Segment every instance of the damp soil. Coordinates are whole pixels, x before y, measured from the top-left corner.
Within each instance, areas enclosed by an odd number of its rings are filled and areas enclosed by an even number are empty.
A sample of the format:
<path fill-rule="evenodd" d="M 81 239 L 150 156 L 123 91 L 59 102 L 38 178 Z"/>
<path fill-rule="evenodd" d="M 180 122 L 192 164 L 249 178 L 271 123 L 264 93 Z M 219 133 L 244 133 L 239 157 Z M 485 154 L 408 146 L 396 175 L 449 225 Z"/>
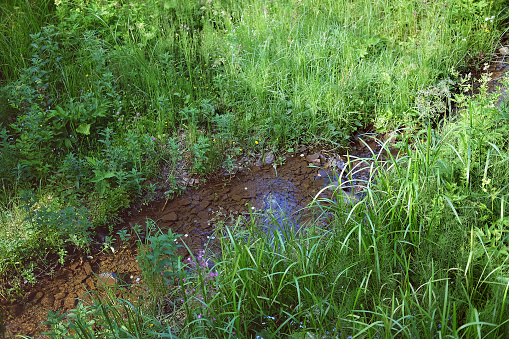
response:
<path fill-rule="evenodd" d="M 147 219 L 156 221 L 156 226 L 164 232 L 170 229 L 174 232 L 182 235 L 181 239 L 193 253 L 205 248 L 214 248 L 216 224 L 225 220 L 234 220 L 240 215 L 253 212 L 262 217 L 265 232 L 286 222 L 300 227 L 316 217 L 312 209 L 307 208 L 314 197 L 330 198 L 334 189 L 341 189 L 349 199 L 357 199 L 371 174 L 369 169 L 370 163 L 358 159 L 372 158 L 377 155 L 385 157 L 377 140 L 385 140 L 390 137 L 365 133 L 354 137 L 347 154 L 353 168 L 343 168 L 348 161 L 346 151 L 314 149 L 302 146 L 297 153 L 287 156 L 284 161 L 276 160 L 273 154 L 267 154 L 254 166 L 243 168 L 234 174 L 220 174 L 204 182 L 192 178 L 183 194 L 171 200 L 162 199 L 142 208 L 116 227 L 132 234 L 132 229 L 136 224 L 146 228 Z M 55 269 L 54 273 L 43 278 L 33 285 L 27 284 L 22 297 L 14 301 L 0 298 L 0 310 L 3 316 L 7 336 L 27 335 L 42 339 L 41 333 L 50 329 L 40 323 L 45 321 L 49 311 L 68 311 L 76 306 L 79 300 L 90 302 L 88 292 L 95 291 L 101 293 L 103 285 L 124 285 L 131 289 L 142 286 L 142 276 L 136 260 L 138 241 L 132 237 L 127 243 L 118 239 L 110 246 L 104 246 L 107 230 L 98 230 L 89 254 L 75 254 L 62 266 Z M 496 90 L 499 81 L 509 68 L 509 55 L 502 55 L 485 72 L 491 73 L 490 91 Z M 178 254 L 184 258 L 190 255 L 186 247 L 181 247 Z M 352 169 L 353 176 L 344 175 Z M 396 155 L 397 149 L 391 149 L 391 154 Z"/>
<path fill-rule="evenodd" d="M 140 212 L 120 224 L 117 229 L 124 229 L 131 233 L 134 226 L 139 224 L 144 231 L 148 219 L 155 221 L 158 228 L 165 232 L 170 229 L 175 233 L 182 235 L 179 242 L 184 241 L 189 249 L 181 247 L 178 254 L 185 259 L 189 254 L 189 250 L 194 253 L 205 248 L 214 248 L 216 223 L 228 220 L 236 220 L 238 216 L 253 213 L 260 216 L 266 231 L 289 222 L 294 226 L 301 227 L 314 218 L 312 209 L 307 208 L 313 198 L 331 198 L 334 189 L 342 189 L 346 196 L 355 197 L 369 178 L 368 164 L 358 159 L 368 158 L 380 153 L 381 146 L 367 134 L 355 137 L 348 154 L 354 174 L 352 178 L 346 175 L 347 156 L 332 152 L 302 148 L 298 153 L 288 156 L 278 164 L 269 156 L 257 165 L 242 169 L 234 175 L 221 174 L 196 187 L 190 187 L 181 195 L 171 200 L 162 199 L 147 206 Z M 21 334 L 39 337 L 42 332 L 50 329 L 40 324 L 45 321 L 49 311 L 67 311 L 76 307 L 79 300 L 90 301 L 88 291 L 100 291 L 103 284 L 122 284 L 131 288 L 142 283 L 142 277 L 137 262 L 137 241 L 132 237 L 127 243 L 116 239 L 111 246 L 104 246 L 105 232 L 97 231 L 89 254 L 76 255 L 63 266 L 55 270 L 53 274 L 42 279 L 32 286 L 27 285 L 23 297 L 19 300 L 9 302 L 0 298 L 0 304 L 8 334 L 13 335 Z"/>

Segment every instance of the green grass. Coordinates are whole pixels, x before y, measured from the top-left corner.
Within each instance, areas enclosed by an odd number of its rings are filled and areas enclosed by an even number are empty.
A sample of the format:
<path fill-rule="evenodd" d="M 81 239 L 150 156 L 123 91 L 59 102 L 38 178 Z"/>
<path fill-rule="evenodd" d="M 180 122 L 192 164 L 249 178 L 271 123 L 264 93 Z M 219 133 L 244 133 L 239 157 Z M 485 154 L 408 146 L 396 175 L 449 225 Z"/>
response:
<path fill-rule="evenodd" d="M 217 266 L 219 282 L 218 292 L 205 309 L 219 311 L 209 316 L 222 320 L 223 324 L 211 325 L 204 319 L 200 324 L 190 323 L 189 336 L 222 337 L 225 331 L 238 333 L 237 337 L 249 337 L 263 333 L 264 338 L 279 337 L 283 334 L 296 337 L 301 333 L 322 336 L 348 336 L 373 338 L 470 337 L 496 338 L 505 336 L 509 325 L 509 314 L 505 305 L 508 288 L 507 234 L 505 220 L 508 153 L 504 150 L 506 128 L 501 113 L 490 104 L 495 98 L 474 99 L 455 124 L 449 123 L 437 135 L 430 129 L 421 138 L 406 140 L 402 156 L 377 165 L 388 170 L 380 171 L 367 189 L 365 198 L 352 208 L 345 207 L 339 191 L 334 200 L 320 201 L 322 208 L 335 213 L 326 230 L 312 228 L 305 234 L 288 233 L 284 242 L 281 234 L 271 240 L 257 230 L 257 224 L 252 219 L 248 238 L 234 236 L 235 230 L 227 229 L 228 234 L 222 241 L 222 260 Z M 485 135 L 487 140 L 469 139 L 472 135 Z M 493 176 L 497 182 L 485 182 Z M 450 175 L 456 170 L 464 175 Z"/>
<path fill-rule="evenodd" d="M 348 209 L 329 200 L 321 205 L 334 215 L 326 229 L 316 224 L 316 234 L 287 235 L 291 239 L 267 238 L 253 231 L 249 242 L 232 234 L 223 240 L 224 257 L 217 270 L 218 297 L 203 290 L 204 304 L 218 313 L 193 318 L 196 300 L 186 309 L 187 321 L 179 331 L 185 335 L 223 336 L 235 332 L 245 336 L 264 331 L 263 336 L 300 335 L 300 325 L 314 333 L 336 330 L 335 335 L 428 337 L 436 333 L 439 322 L 453 336 L 495 336 L 505 330 L 506 248 L 506 111 L 489 107 L 485 91 L 479 99 L 456 103 L 465 106 L 456 124 L 442 122 L 462 83 L 457 73 L 490 59 L 509 15 L 504 1 L 282 1 L 212 1 L 179 3 L 175 1 L 45 1 L 34 3 L 19 1 L 0 4 L 0 101 L 0 138 L 2 193 L 2 262 L 0 276 L 22 276 L 41 268 L 43 261 L 31 269 L 26 251 L 44 258 L 50 253 L 64 261 L 66 245 L 86 246 L 89 228 L 110 223 L 128 206 L 151 188 L 145 180 L 156 177 L 163 163 L 170 166 L 170 177 L 174 180 L 176 164 L 185 163 L 190 173 L 202 175 L 231 166 L 234 158 L 259 152 L 284 150 L 304 143 L 346 145 L 353 133 L 369 125 L 384 133 L 401 127 L 401 157 L 376 163 L 382 167 L 363 201 Z M 33 242 L 23 250 L 5 250 L 15 224 L 19 239 L 30 239 L 47 227 L 53 228 L 52 248 Z M 22 200 L 22 191 L 33 191 L 42 205 L 31 206 Z M 66 240 L 74 220 L 83 226 L 69 244 Z M 70 214 L 74 206 L 87 206 L 78 219 Z M 181 191 L 176 182 L 167 193 L 169 197 Z M 24 217 L 31 215 L 39 221 L 34 223 Z M 256 221 L 244 223 L 256 230 Z"/>
<path fill-rule="evenodd" d="M 6 82 L 17 77 L 17 69 L 27 67 L 31 47 L 30 46 L 31 40 L 29 35 L 34 34 L 40 31 L 41 27 L 53 22 L 54 5 L 54 1 L 50 0 L 43 0 L 35 2 L 30 2 L 26 0 L 10 0 L 0 4 L 0 44 L 1 48 L 0 57 L 0 83 L 4 84 Z"/>
<path fill-rule="evenodd" d="M 161 270 L 171 276 L 180 276 L 168 289 L 161 284 L 160 298 L 166 298 L 177 308 L 165 314 L 139 307 L 133 312 L 144 312 L 137 324 L 156 323 L 155 331 L 145 333 L 144 337 L 199 338 L 246 338 L 258 336 L 265 338 L 345 337 L 360 338 L 504 338 L 509 328 L 509 313 L 506 303 L 509 290 L 509 244 L 507 230 L 508 151 L 507 146 L 507 105 L 495 108 L 492 103 L 498 97 L 484 93 L 468 101 L 466 107 L 453 121 L 447 121 L 436 131 L 429 128 L 419 135 L 402 135 L 400 156 L 383 160 L 376 154 L 365 162 L 375 164 L 379 169 L 365 187 L 364 198 L 352 205 L 344 205 L 342 192 L 337 189 L 331 199 L 316 198 L 313 205 L 322 217 L 306 228 L 295 232 L 283 220 L 277 225 L 285 231 L 263 232 L 264 223 L 279 223 L 251 213 L 232 223 L 217 224 L 217 234 L 221 242 L 221 252 L 213 269 L 204 265 L 206 255 L 202 252 L 186 262 L 187 269 Z M 94 307 L 108 307 L 110 301 L 97 300 Z M 123 317 L 115 322 L 115 326 L 133 318 Z M 98 322 L 112 316 L 97 315 Z M 133 329 L 127 337 L 140 337 Z M 155 272 L 153 281 L 159 281 L 160 274 Z M 113 333 L 110 325 L 110 332 L 101 332 L 107 337 Z"/>

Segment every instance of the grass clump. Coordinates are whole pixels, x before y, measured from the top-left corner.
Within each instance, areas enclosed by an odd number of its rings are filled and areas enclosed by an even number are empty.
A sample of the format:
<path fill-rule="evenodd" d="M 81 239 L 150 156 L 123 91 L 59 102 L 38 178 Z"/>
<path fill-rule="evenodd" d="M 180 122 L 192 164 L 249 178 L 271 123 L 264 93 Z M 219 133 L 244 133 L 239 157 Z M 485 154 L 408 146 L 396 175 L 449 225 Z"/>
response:
<path fill-rule="evenodd" d="M 1 278 L 2 284 L 1 294 L 6 299 L 15 299 L 21 296 L 27 283 L 34 284 L 41 274 L 41 270 L 46 271 L 46 274 L 54 274 L 56 264 L 52 261 L 58 261 L 62 266 L 69 250 L 79 249 L 87 251 L 90 243 L 90 234 L 93 228 L 88 218 L 88 213 L 85 208 L 63 207 L 55 202 L 48 201 L 47 203 L 35 200 L 33 193 L 23 191 L 23 204 L 19 205 L 15 202 L 9 206 L 3 206 L 0 210 L 0 220 L 3 227 L 0 230 L 0 272 L 12 272 L 11 276 Z"/>

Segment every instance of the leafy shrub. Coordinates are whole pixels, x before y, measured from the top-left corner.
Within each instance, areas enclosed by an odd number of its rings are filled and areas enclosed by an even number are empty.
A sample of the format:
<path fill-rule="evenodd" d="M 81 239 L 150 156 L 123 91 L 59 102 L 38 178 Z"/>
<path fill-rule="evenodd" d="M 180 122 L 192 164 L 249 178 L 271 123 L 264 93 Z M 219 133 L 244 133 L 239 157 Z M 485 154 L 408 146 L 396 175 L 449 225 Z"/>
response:
<path fill-rule="evenodd" d="M 23 191 L 24 208 L 27 216 L 18 226 L 10 225 L 4 225 L 6 238 L 0 239 L 0 277 L 10 275 L 9 284 L 14 284 L 23 273 L 30 282 L 35 282 L 35 278 L 28 278 L 28 276 L 33 277 L 33 272 L 50 263 L 51 258 L 56 256 L 62 265 L 65 260 L 68 249 L 73 246 L 86 251 L 90 242 L 90 233 L 92 229 L 92 225 L 88 218 L 88 213 L 86 208 L 46 206 L 35 200 L 33 193 Z M 9 222 L 19 222 L 12 218 Z M 12 230 L 13 226 L 17 229 Z"/>
<path fill-rule="evenodd" d="M 176 252 L 182 245 L 175 244 L 181 236 L 173 233 L 170 228 L 167 234 L 163 234 L 161 230 L 156 231 L 153 235 L 149 234 L 156 229 L 155 221 L 147 220 L 147 232 L 146 243 L 141 250 L 137 257 L 143 275 L 145 280 L 149 285 L 152 291 L 155 292 L 162 286 L 167 286 L 172 285 L 182 278 L 180 258 L 177 256 Z"/>

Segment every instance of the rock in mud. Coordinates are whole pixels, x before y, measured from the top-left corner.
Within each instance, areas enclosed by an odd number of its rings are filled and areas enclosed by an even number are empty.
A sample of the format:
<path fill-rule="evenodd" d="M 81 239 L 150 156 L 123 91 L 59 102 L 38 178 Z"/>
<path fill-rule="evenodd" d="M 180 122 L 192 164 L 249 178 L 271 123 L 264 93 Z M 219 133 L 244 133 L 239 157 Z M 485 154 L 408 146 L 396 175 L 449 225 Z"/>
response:
<path fill-rule="evenodd" d="M 237 202 L 241 201 L 242 197 L 240 195 L 236 194 L 235 194 L 231 196 L 232 199 Z"/>
<path fill-rule="evenodd" d="M 65 300 L 63 304 L 63 307 L 66 309 L 71 309 L 75 307 L 76 305 L 76 299 L 77 295 L 74 293 L 70 293 Z"/>
<path fill-rule="evenodd" d="M 175 212 L 171 212 L 166 214 L 160 219 L 164 222 L 167 222 L 176 221 L 178 218 L 177 214 Z"/>
<path fill-rule="evenodd" d="M 178 205 L 182 206 L 186 206 L 190 204 L 191 202 L 192 201 L 188 198 L 186 198 L 178 200 Z"/>
<path fill-rule="evenodd" d="M 60 300 L 64 298 L 65 298 L 66 294 L 65 292 L 60 292 L 56 294 L 54 295 L 56 296 L 54 296 L 56 300 Z"/>
<path fill-rule="evenodd" d="M 508 55 L 509 53 L 509 48 L 507 47 L 503 47 L 499 49 L 499 52 L 503 55 Z"/>
<path fill-rule="evenodd" d="M 83 267 L 85 271 L 86 274 L 89 275 L 93 272 L 91 266 L 89 262 L 85 262 L 83 265 Z"/>
<path fill-rule="evenodd" d="M 274 162 L 275 158 L 274 154 L 271 152 L 266 152 L 264 156 L 264 164 L 269 165 L 267 164 L 272 164 Z"/>
<path fill-rule="evenodd" d="M 314 153 L 316 154 L 309 155 L 305 157 L 307 161 L 316 166 L 320 166 L 321 162 L 320 157 L 320 153 Z"/>
<path fill-rule="evenodd" d="M 39 291 L 40 292 L 37 292 L 34 298 L 33 302 L 36 303 L 44 296 L 44 293 Z"/>
<path fill-rule="evenodd" d="M 47 308 L 49 308 L 53 306 L 55 300 L 54 296 L 50 295 L 45 295 L 41 301 L 41 305 Z"/>

